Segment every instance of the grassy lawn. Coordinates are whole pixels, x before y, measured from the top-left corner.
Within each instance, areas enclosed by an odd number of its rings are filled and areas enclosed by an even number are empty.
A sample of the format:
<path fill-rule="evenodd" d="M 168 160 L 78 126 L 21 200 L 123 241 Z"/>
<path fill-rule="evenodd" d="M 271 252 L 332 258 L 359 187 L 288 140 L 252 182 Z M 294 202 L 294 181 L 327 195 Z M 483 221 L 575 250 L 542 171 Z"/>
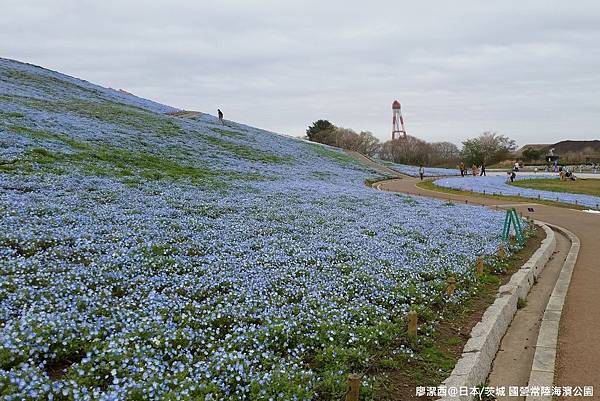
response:
<path fill-rule="evenodd" d="M 596 196 L 600 196 L 600 179 L 587 179 L 585 180 L 579 179 L 575 181 L 568 180 L 566 181 L 562 181 L 558 179 L 530 179 L 526 180 L 522 180 L 516 181 L 510 184 L 518 187 L 557 192 L 566 192 L 578 194 L 584 194 Z"/>

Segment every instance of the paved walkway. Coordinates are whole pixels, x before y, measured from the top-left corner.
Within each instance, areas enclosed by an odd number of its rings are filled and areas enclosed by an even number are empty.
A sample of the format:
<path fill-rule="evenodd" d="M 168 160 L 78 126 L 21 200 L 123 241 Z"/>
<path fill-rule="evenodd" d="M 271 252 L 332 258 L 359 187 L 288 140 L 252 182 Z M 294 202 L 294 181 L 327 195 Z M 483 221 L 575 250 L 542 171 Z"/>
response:
<path fill-rule="evenodd" d="M 466 202 L 500 208 L 505 207 L 514 207 L 525 216 L 564 227 L 579 237 L 581 246 L 577 262 L 575 266 L 560 324 L 559 349 L 556 363 L 555 386 L 594 386 L 594 397 L 585 398 L 600 400 L 600 215 L 576 210 L 542 205 L 532 204 L 530 200 L 526 200 L 521 204 L 514 201 L 502 201 L 471 196 L 450 194 L 423 189 L 416 187 L 419 180 L 408 176 L 402 178 L 384 181 L 376 184 L 379 189 L 445 199 L 450 199 L 456 202 Z M 533 208 L 534 212 L 529 212 L 527 208 Z M 358 160 L 364 161 L 364 158 L 357 157 Z"/>

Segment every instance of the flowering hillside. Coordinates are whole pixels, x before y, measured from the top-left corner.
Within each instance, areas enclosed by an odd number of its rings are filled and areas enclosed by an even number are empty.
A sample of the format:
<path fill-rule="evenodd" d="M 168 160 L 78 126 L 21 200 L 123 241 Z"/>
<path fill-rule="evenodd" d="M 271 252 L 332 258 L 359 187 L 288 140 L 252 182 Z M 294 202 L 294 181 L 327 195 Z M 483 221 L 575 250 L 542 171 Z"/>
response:
<path fill-rule="evenodd" d="M 344 391 L 346 373 L 364 371 L 375 353 L 393 346 L 410 357 L 412 350 L 404 339 L 406 313 L 410 307 L 420 310 L 422 335 L 431 336 L 449 274 L 457 277 L 461 285 L 450 302 L 462 302 L 474 284 L 472 265 L 479 254 L 492 254 L 499 246 L 503 215 L 490 210 L 374 191 L 363 184 L 375 174 L 338 151 L 235 123 L 220 124 L 210 115 L 187 120 L 163 114 L 175 109 L 18 62 L 0 59 L 0 398 L 7 400 L 104 400 L 295 399 L 334 398 Z M 365 375 L 365 391 L 373 387 L 371 376 Z"/>

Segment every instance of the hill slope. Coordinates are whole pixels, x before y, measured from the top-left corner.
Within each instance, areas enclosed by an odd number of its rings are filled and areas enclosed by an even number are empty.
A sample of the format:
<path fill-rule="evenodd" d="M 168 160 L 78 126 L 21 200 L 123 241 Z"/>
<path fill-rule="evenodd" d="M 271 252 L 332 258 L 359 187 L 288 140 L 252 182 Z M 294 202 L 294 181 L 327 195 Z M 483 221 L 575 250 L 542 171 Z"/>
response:
<path fill-rule="evenodd" d="M 410 306 L 420 311 L 423 342 L 432 332 L 442 302 L 462 302 L 475 286 L 471 267 L 478 254 L 492 254 L 499 244 L 503 215 L 484 209 L 376 192 L 363 184 L 375 174 L 338 151 L 234 123 L 223 126 L 209 114 L 190 120 L 163 114 L 175 109 L 15 61 L 0 58 L 0 395 L 9 399 L 204 399 L 298 399 L 331 398 L 344 391 L 347 372 L 366 370 L 374 354 L 390 347 L 409 358 L 414 351 L 404 338 L 404 317 Z M 461 288 L 451 300 L 442 301 L 448 274 L 458 277 Z M 366 376 L 364 391 L 371 391 L 379 378 Z"/>

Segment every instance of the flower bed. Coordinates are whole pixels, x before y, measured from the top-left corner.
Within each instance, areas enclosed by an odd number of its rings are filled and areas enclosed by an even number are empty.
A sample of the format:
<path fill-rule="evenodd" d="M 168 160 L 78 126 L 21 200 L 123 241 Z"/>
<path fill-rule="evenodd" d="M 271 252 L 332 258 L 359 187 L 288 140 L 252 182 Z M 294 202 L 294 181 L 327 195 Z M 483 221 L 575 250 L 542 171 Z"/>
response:
<path fill-rule="evenodd" d="M 600 203 L 600 197 L 588 195 L 538 190 L 513 186 L 509 185 L 508 181 L 506 176 L 485 176 L 481 177 L 449 178 L 438 179 L 434 183 L 438 186 L 460 190 L 491 194 L 511 196 L 518 196 L 536 199 L 540 199 L 587 206 L 593 208 L 597 208 Z M 531 179 L 552 178 L 559 179 L 555 176 L 537 174 L 539 175 L 518 175 L 517 180 Z"/>
<path fill-rule="evenodd" d="M 415 177 L 419 177 L 419 166 L 408 165 L 395 163 L 379 159 L 375 159 L 379 162 L 403 174 Z M 451 176 L 460 175 L 460 171 L 457 169 L 453 169 L 433 167 L 424 166 L 424 176 L 428 177 Z"/>
<path fill-rule="evenodd" d="M 12 61 L 0 60 L 0 243 L 0 395 L 4 400 L 297 399 L 331 398 L 344 392 L 347 373 L 366 369 L 374 354 L 393 345 L 410 358 L 414 350 L 404 338 L 406 312 L 411 308 L 419 310 L 422 336 L 431 336 L 442 302 L 462 303 L 476 287 L 472 267 L 478 254 L 492 255 L 501 243 L 502 213 L 476 207 L 373 191 L 362 184 L 375 173 L 359 166 L 341 152 L 237 124 L 222 127 L 213 116 L 185 120 L 158 114 L 172 108 L 118 95 L 109 90 Z M 448 275 L 456 276 L 462 286 L 449 301 L 443 296 Z M 368 374 L 363 380 L 366 393 L 374 386 Z"/>

